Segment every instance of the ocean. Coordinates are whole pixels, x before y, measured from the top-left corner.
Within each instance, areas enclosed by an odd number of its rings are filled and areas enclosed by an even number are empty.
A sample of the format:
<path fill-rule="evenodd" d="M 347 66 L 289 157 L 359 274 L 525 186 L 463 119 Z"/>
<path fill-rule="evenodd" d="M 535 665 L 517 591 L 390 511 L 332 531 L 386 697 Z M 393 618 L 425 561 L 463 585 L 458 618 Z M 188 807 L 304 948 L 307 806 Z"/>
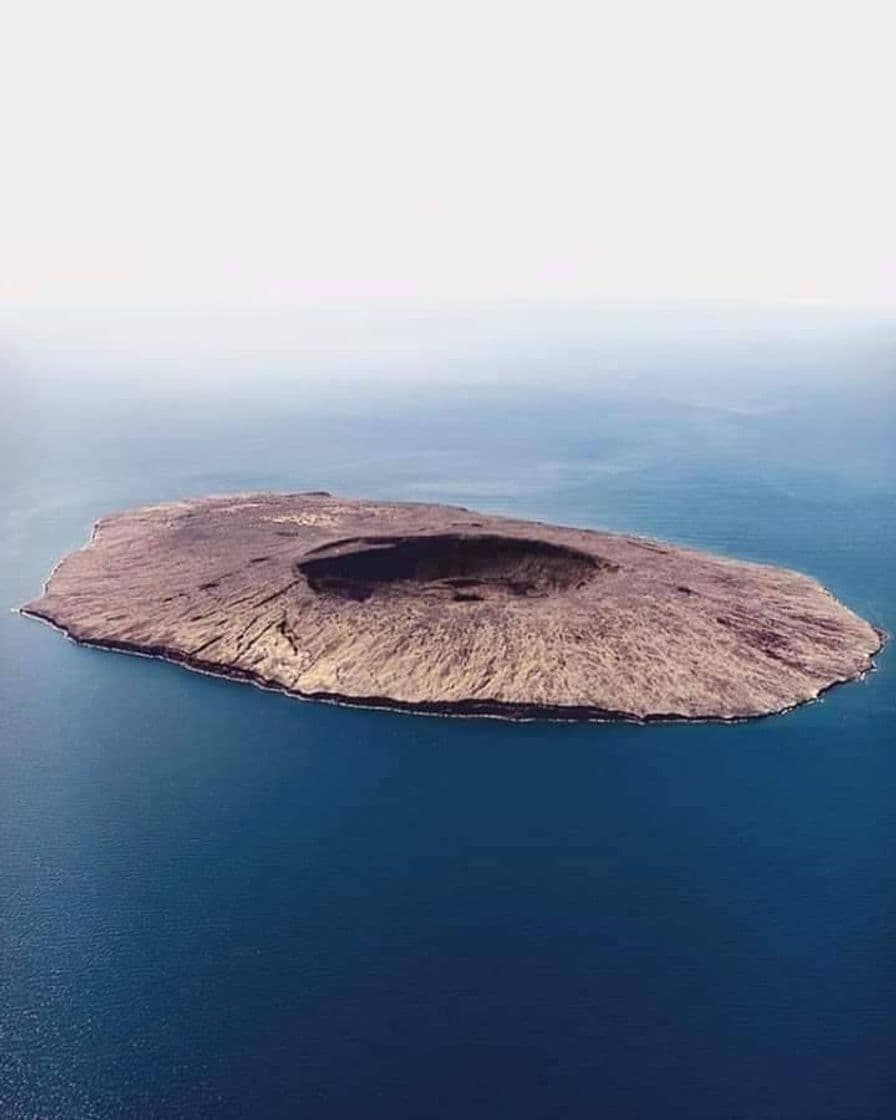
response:
<path fill-rule="evenodd" d="M 418 717 L 305 703 L 159 662 L 80 648 L 11 609 L 35 595 L 56 559 L 84 542 L 99 515 L 173 497 L 257 490 L 325 489 L 349 496 L 449 502 L 498 513 L 654 536 L 812 573 L 857 612 L 891 633 L 896 627 L 896 328 L 876 320 L 690 318 L 672 315 L 657 324 L 522 320 L 502 331 L 462 320 L 358 337 L 358 322 L 334 324 L 342 344 L 233 347 L 227 359 L 195 345 L 91 349 L 20 329 L 2 364 L 0 638 L 0 1114 L 9 1120 L 105 1120 L 109 1118 L 579 1118 L 725 1120 L 885 1120 L 896 1101 L 896 764 L 893 648 L 885 648 L 875 672 L 785 716 L 734 725 L 549 724 Z"/>

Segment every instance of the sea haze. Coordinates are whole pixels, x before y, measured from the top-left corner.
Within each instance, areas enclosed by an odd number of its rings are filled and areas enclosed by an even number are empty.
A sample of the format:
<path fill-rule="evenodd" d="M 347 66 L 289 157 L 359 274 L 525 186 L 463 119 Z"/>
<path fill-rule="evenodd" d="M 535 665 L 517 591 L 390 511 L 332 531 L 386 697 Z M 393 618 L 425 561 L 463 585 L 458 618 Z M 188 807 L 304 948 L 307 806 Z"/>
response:
<path fill-rule="evenodd" d="M 873 675 L 785 716 L 731 726 L 560 725 L 414 717 L 309 704 L 148 660 L 80 648 L 8 609 L 0 618 L 0 1113 L 11 1120 L 134 1117 L 235 1118 L 680 1117 L 690 1120 L 885 1120 L 894 1100 L 896 844 L 893 651 L 886 648 Z M 577 315 L 431 318 L 375 323 L 354 315 L 272 324 L 150 323 L 13 322 L 4 324 L 0 600 L 9 608 L 34 597 L 55 559 L 85 541 L 97 516 L 150 501 L 258 489 L 324 489 L 351 496 L 453 502 L 497 513 L 646 534 L 812 573 L 849 606 L 889 632 L 896 628 L 894 325 L 865 318 Z"/>

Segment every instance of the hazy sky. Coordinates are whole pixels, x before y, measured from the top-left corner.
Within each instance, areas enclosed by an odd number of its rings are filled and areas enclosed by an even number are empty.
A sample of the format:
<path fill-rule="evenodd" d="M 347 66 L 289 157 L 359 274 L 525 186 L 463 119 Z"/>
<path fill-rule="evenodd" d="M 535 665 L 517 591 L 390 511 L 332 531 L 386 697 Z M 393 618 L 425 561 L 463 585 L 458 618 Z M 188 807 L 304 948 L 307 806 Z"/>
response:
<path fill-rule="evenodd" d="M 0 297 L 8 307 L 314 304 L 515 300 L 727 300 L 772 303 L 807 301 L 882 308 L 896 306 L 896 183 L 892 4 L 801 2 L 526 3 L 444 2 L 191 3 L 28 0 L 6 15 L 0 53 L 4 172 L 0 181 Z"/>

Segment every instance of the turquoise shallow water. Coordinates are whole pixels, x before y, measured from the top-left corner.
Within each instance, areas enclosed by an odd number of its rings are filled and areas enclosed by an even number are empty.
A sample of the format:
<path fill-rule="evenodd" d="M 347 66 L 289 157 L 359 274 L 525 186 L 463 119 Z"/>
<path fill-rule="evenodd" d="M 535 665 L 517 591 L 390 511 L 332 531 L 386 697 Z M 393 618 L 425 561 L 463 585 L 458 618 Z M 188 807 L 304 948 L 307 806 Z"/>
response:
<path fill-rule="evenodd" d="M 867 1120 L 892 1116 L 896 821 L 892 649 L 869 678 L 784 717 L 734 726 L 576 726 L 426 719 L 305 704 L 160 663 L 81 649 L 10 611 L 0 616 L 0 890 L 2 897 L 0 1113 L 12 1117 L 641 1117 Z M 536 373 L 497 385 L 477 376 L 451 391 L 424 384 L 302 393 L 287 379 L 269 393 L 244 380 L 219 395 L 125 389 L 29 369 L 10 379 L 4 415 L 1 600 L 9 607 L 33 596 L 56 557 L 83 542 L 97 515 L 144 502 L 213 491 L 322 488 L 348 494 L 451 501 L 500 512 L 644 533 L 807 570 L 879 626 L 896 627 L 892 359 L 887 337 L 850 336 L 777 349 L 734 336 L 690 358 L 687 344 L 660 353 L 613 352 L 612 367 L 638 376 L 604 378 L 601 349 L 545 350 Z"/>

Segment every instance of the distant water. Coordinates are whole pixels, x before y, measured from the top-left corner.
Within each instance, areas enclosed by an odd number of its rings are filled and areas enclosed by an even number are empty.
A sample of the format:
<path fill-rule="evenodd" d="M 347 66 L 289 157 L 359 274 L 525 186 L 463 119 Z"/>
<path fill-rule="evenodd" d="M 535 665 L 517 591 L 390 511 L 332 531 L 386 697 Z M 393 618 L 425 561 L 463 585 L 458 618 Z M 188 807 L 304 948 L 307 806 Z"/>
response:
<path fill-rule="evenodd" d="M 873 676 L 785 717 L 736 726 L 568 726 L 426 719 L 305 704 L 162 664 L 77 648 L 49 630 L 5 611 L 0 618 L 0 1115 L 10 1120 L 119 1118 L 580 1118 L 726 1120 L 884 1120 L 896 1099 L 896 769 L 893 648 Z M 651 346 L 554 337 L 537 352 L 482 352 L 481 364 L 445 372 L 431 352 L 405 354 L 397 381 L 321 376 L 310 394 L 281 354 L 276 377 L 250 354 L 223 388 L 187 367 L 164 384 L 111 380 L 82 365 L 10 359 L 2 418 L 1 600 L 10 607 L 34 595 L 55 558 L 86 540 L 93 519 L 111 510 L 179 496 L 263 488 L 323 488 L 350 495 L 456 502 L 490 511 L 644 533 L 812 572 L 861 615 L 896 630 L 896 546 L 892 332 L 846 328 L 834 335 L 685 337 Z"/>

